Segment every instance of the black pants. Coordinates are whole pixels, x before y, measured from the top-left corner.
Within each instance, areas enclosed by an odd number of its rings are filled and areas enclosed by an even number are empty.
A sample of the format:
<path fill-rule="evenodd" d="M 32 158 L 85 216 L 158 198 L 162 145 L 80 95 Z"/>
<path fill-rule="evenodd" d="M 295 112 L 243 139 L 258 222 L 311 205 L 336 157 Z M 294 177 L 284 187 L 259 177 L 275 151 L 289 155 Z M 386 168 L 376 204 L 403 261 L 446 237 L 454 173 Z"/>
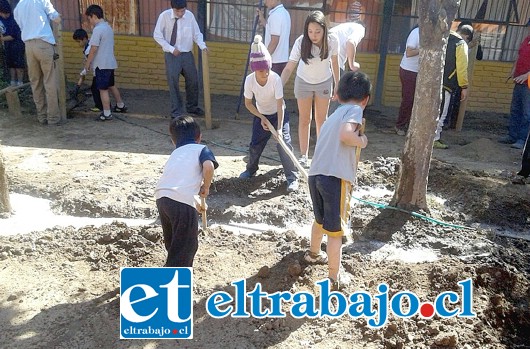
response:
<path fill-rule="evenodd" d="M 530 132 L 527 137 L 523 153 L 522 160 L 522 164 L 521 169 L 517 174 L 526 178 L 530 176 Z"/>
<path fill-rule="evenodd" d="M 103 107 L 101 98 L 99 90 L 96 86 L 96 78 L 94 75 L 91 86 L 91 91 L 93 98 L 94 103 L 96 108 L 101 109 L 99 110 L 103 111 Z"/>
<path fill-rule="evenodd" d="M 198 248 L 198 214 L 195 208 L 183 203 L 165 197 L 156 200 L 157 207 L 160 217 L 163 233 L 165 247 L 168 253 L 165 267 L 192 267 L 195 254 Z"/>

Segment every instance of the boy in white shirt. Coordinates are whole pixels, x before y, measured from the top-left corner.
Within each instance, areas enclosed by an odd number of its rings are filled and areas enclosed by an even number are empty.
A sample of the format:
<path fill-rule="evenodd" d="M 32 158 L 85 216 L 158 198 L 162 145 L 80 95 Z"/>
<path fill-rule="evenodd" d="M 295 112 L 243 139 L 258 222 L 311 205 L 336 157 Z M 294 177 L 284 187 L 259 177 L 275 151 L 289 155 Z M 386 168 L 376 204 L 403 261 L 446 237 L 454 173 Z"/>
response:
<path fill-rule="evenodd" d="M 198 211 L 205 209 L 196 204 L 195 195 L 207 198 L 215 169 L 219 166 L 214 155 L 207 146 L 201 144 L 201 134 L 200 127 L 191 116 L 181 116 L 171 120 L 169 128 L 171 134 L 171 138 L 175 148 L 164 167 L 163 173 L 155 190 L 156 203 L 159 214 L 163 232 L 164 244 L 168 254 L 165 267 L 192 267 L 195 255 L 198 248 Z"/>
<path fill-rule="evenodd" d="M 253 177 L 258 169 L 259 159 L 271 135 L 266 123 L 265 118 L 276 128 L 278 134 L 292 151 L 290 132 L 289 119 L 285 112 L 285 105 L 283 97 L 283 87 L 280 76 L 271 70 L 271 57 L 263 43 L 260 35 L 256 35 L 251 48 L 250 61 L 250 66 L 253 72 L 246 77 L 244 87 L 245 107 L 254 115 L 252 137 L 249 147 L 249 159 L 245 170 L 239 177 L 246 179 Z M 298 172 L 293 162 L 281 146 L 277 143 L 277 147 L 287 180 L 287 192 L 297 191 L 298 187 Z M 253 103 L 253 96 L 256 100 L 256 107 Z"/>

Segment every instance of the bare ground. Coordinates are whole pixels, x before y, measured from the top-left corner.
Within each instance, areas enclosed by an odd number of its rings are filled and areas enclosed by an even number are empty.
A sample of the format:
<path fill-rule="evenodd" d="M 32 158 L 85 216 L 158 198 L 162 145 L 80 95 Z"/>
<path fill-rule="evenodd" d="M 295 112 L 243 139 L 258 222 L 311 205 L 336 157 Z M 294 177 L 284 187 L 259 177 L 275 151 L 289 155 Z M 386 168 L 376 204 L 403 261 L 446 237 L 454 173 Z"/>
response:
<path fill-rule="evenodd" d="M 287 194 L 274 146 L 268 146 L 258 176 L 249 181 L 236 178 L 244 168 L 244 153 L 250 138 L 250 116 L 242 111 L 235 121 L 236 97 L 213 96 L 215 130 L 203 130 L 203 138 L 221 162 L 209 200 L 208 223 L 213 227 L 201 232 L 199 249 L 195 262 L 194 340 L 176 341 L 119 340 L 119 268 L 126 266 L 161 266 L 165 255 L 158 224 L 130 227 L 122 223 L 77 229 L 57 227 L 28 234 L 0 237 L 0 348 L 405 348 L 530 348 L 529 220 L 530 188 L 511 184 L 508 177 L 519 168 L 520 152 L 495 142 L 505 129 L 506 114 L 467 113 L 463 132 L 445 131 L 443 137 L 451 149 L 435 151 L 429 179 L 429 217 L 448 223 L 467 226 L 463 230 L 358 202 L 353 205 L 351 224 L 353 235 L 343 249 L 343 268 L 353 281 L 342 291 L 349 294 L 362 289 L 375 294 L 377 284 L 388 282 L 391 294 L 408 289 L 429 300 L 442 291 L 459 291 L 458 280 L 473 279 L 475 319 L 393 319 L 381 330 L 370 329 L 364 319 L 294 319 L 214 319 L 205 314 L 204 301 L 215 290 L 234 292 L 230 282 L 244 277 L 250 290 L 259 281 L 267 292 L 282 291 L 315 290 L 315 282 L 327 276 L 326 266 L 309 266 L 301 258 L 309 240 L 299 234 L 313 220 L 305 185 L 299 193 Z M 156 218 L 153 190 L 172 146 L 167 133 L 167 93 L 129 90 L 123 92 L 132 112 L 111 122 L 97 123 L 83 105 L 65 127 L 41 127 L 31 115 L 31 104 L 22 118 L 0 116 L 0 137 L 12 192 L 51 199 L 54 212 L 76 216 Z M 395 109 L 371 109 L 366 112 L 369 147 L 363 152 L 356 198 L 384 204 L 390 201 L 404 138 L 389 132 L 395 120 Z M 234 226 L 247 223 L 267 223 L 271 228 L 250 234 L 234 234 Z M 372 238 L 392 232 L 392 239 L 384 244 Z M 292 113 L 293 135 L 296 139 L 296 113 Z M 288 109 L 296 110 L 291 100 Z"/>

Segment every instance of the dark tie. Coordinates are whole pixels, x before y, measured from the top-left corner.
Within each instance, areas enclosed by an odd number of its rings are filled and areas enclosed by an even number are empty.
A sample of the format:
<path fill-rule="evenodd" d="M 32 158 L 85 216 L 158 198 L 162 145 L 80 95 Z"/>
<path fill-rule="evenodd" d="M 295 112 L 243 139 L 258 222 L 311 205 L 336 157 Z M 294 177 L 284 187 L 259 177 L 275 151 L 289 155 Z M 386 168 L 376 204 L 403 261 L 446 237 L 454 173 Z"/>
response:
<path fill-rule="evenodd" d="M 176 42 L 177 35 L 177 31 L 178 25 L 177 26 L 178 18 L 175 18 L 175 20 L 171 36 L 170 43 L 171 46 L 174 46 Z"/>

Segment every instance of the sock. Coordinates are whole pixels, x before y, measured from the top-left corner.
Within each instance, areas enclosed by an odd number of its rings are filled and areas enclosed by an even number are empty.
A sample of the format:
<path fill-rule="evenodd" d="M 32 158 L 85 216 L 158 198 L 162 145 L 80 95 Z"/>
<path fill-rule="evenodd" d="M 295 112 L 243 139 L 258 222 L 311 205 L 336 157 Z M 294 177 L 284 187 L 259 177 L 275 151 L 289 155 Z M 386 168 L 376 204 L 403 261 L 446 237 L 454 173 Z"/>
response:
<path fill-rule="evenodd" d="M 122 102 L 118 103 L 117 102 L 117 106 L 118 108 L 122 108 L 126 105 Z"/>
<path fill-rule="evenodd" d="M 104 110 L 103 112 L 105 117 L 107 117 L 111 115 L 111 110 Z"/>

